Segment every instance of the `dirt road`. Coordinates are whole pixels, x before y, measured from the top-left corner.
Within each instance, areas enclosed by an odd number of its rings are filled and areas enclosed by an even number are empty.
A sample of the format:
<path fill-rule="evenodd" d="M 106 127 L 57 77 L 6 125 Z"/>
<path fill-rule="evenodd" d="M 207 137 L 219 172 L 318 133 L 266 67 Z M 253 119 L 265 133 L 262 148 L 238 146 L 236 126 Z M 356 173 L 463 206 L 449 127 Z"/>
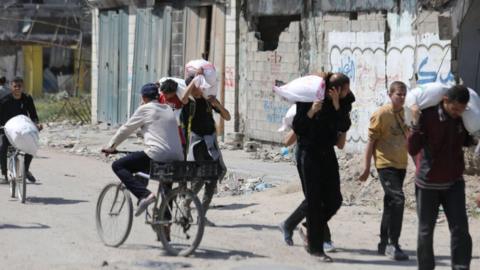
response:
<path fill-rule="evenodd" d="M 144 224 L 142 218 L 135 219 L 132 231 L 125 244 L 119 248 L 105 247 L 96 235 L 94 213 L 97 196 L 101 188 L 107 183 L 115 180 L 108 163 L 91 158 L 71 155 L 50 150 L 42 150 L 39 157 L 33 161 L 32 169 L 40 183 L 28 185 L 28 201 L 24 206 L 14 199 L 8 199 L 8 185 L 0 185 L 1 202 L 0 239 L 0 269 L 198 269 L 333 269 L 415 269 L 416 227 L 415 212 L 406 211 L 402 239 L 403 247 L 412 258 L 406 262 L 396 262 L 375 254 L 381 212 L 374 207 L 354 206 L 343 206 L 331 223 L 333 238 L 339 251 L 331 254 L 336 262 L 332 264 L 322 264 L 304 251 L 297 233 L 294 237 L 295 247 L 286 247 L 276 226 L 294 208 L 301 198 L 295 178 L 278 187 L 249 195 L 217 197 L 213 200 L 214 207 L 209 213 L 209 217 L 218 227 L 207 227 L 199 250 L 192 257 L 180 258 L 167 256 L 150 228 Z M 449 236 L 447 223 L 443 221 L 436 226 L 435 245 L 438 269 L 449 269 Z M 474 243 L 474 258 L 471 269 L 480 269 L 480 221 L 471 218 L 471 232 Z M 237 167 L 255 171 L 257 165 L 268 173 L 261 161 L 251 161 Z M 294 172 L 293 167 L 284 170 Z M 283 167 L 292 165 L 278 164 Z"/>

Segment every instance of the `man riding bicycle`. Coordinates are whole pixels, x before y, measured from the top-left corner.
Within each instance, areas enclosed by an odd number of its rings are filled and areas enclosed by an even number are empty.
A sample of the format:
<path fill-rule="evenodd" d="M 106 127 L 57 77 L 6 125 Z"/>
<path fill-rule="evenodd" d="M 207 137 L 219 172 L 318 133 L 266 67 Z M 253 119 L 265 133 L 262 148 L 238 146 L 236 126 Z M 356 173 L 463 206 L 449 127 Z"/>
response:
<path fill-rule="evenodd" d="M 133 173 L 140 172 L 147 172 L 150 167 L 150 161 L 153 160 L 157 162 L 167 162 L 183 160 L 182 148 L 177 126 L 177 122 L 172 108 L 168 105 L 159 103 L 158 98 L 159 90 L 157 85 L 150 83 L 142 87 L 141 92 L 143 103 L 117 132 L 103 151 L 108 154 L 114 152 L 117 146 L 138 128 L 142 128 L 141 129 L 146 147 L 145 151 L 134 152 L 116 161 L 111 165 L 114 172 L 120 179 L 129 191 L 135 195 L 139 200 L 138 207 L 134 216 L 138 216 L 144 212 L 149 205 L 155 201 L 155 194 L 151 192 L 147 189 L 148 181 L 142 181 L 134 177 Z"/>
<path fill-rule="evenodd" d="M 19 115 L 26 115 L 34 122 L 39 130 L 41 130 L 42 126 L 39 122 L 39 120 L 34 103 L 33 98 L 29 95 L 23 92 L 23 78 L 17 77 L 11 81 L 11 92 L 0 100 L 0 126 L 3 126 L 12 118 Z M 7 180 L 7 150 L 10 143 L 7 138 L 3 133 L 4 131 L 0 129 L 0 135 L 2 142 L 0 146 L 0 153 L 1 173 Z M 32 183 L 36 182 L 36 180 L 29 170 L 30 165 L 33 158 L 33 155 L 25 154 L 25 162 L 26 178 Z"/>

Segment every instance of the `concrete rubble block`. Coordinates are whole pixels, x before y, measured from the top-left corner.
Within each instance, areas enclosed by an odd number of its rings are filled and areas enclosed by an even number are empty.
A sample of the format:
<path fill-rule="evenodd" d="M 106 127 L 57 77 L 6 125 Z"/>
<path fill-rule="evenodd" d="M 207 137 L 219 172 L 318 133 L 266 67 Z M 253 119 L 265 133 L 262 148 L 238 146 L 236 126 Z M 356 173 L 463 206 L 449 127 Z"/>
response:
<path fill-rule="evenodd" d="M 260 144 L 255 142 L 250 142 L 252 141 L 244 143 L 244 148 L 245 152 L 255 152 L 260 148 Z"/>

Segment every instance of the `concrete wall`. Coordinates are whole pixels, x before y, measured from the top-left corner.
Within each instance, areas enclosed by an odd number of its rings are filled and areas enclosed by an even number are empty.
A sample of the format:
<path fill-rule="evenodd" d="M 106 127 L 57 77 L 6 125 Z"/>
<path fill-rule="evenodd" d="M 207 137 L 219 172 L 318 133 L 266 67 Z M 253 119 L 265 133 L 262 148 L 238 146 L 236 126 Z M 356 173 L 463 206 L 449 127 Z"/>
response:
<path fill-rule="evenodd" d="M 350 12 L 322 13 L 305 7 L 301 22 L 294 21 L 281 33 L 278 48 L 272 51 L 259 51 L 255 30 L 255 21 L 245 21 L 249 16 L 239 16 L 238 61 L 238 81 L 225 81 L 229 86 L 238 84 L 239 118 L 239 129 L 249 138 L 279 143 L 284 135 L 276 131 L 281 124 L 282 118 L 290 105 L 271 92 L 275 79 L 287 82 L 302 75 L 317 71 L 336 71 L 346 73 L 351 79 L 351 88 L 357 98 L 351 114 L 353 124 L 348 136 L 347 149 L 351 151 L 363 151 L 367 138 L 367 128 L 371 114 L 380 106 L 388 102 L 387 88 L 390 83 L 399 79 L 411 87 L 429 82 L 440 81 L 446 83 L 454 83 L 454 78 L 450 70 L 451 55 L 450 40 L 439 40 L 438 12 L 424 11 L 415 16 L 408 11 L 413 8 L 412 1 L 406 1 L 399 7 L 404 12 L 391 11 L 384 10 L 393 8 L 390 2 L 383 11 L 357 12 L 353 16 Z M 228 62 L 232 63 L 233 59 L 229 58 Z M 368 1 L 370 5 L 376 1 Z"/>
<path fill-rule="evenodd" d="M 295 21 L 290 23 L 289 27 L 280 34 L 278 48 L 273 51 L 258 51 L 259 40 L 255 36 L 255 32 L 249 30 L 246 24 L 241 16 L 240 31 L 239 64 L 239 106 L 240 130 L 249 138 L 266 141 L 280 142 L 284 135 L 276 131 L 281 125 L 282 119 L 289 108 L 290 104 L 282 100 L 272 92 L 272 87 L 276 80 L 287 82 L 300 76 L 299 59 L 300 21 Z"/>
<path fill-rule="evenodd" d="M 99 31 L 99 10 L 95 8 L 96 9 L 92 9 L 92 38 L 91 61 L 91 115 L 92 123 L 97 123 L 98 121 L 97 113 L 98 105 L 97 107 L 98 95 L 98 62 L 99 60 L 98 55 L 99 43 L 98 45 Z"/>
<path fill-rule="evenodd" d="M 171 51 L 170 72 L 171 76 L 183 78 L 184 74 L 184 21 L 185 21 L 184 17 L 184 13 L 183 9 L 172 9 L 172 36 Z"/>
<path fill-rule="evenodd" d="M 395 13 L 381 14 L 359 14 L 357 21 L 346 21 L 340 17 L 337 21 L 331 16 L 326 16 L 319 22 L 319 27 L 324 29 L 327 46 L 323 46 L 322 58 L 318 61 L 329 70 L 343 72 L 351 78 L 351 88 L 357 98 L 351 114 L 353 124 L 348 136 L 348 150 L 362 151 L 367 140 L 367 127 L 372 113 L 380 106 L 389 102 L 387 90 L 390 83 L 397 80 L 403 81 L 410 87 L 431 82 L 439 81 L 445 83 L 454 83 L 454 78 L 450 70 L 450 41 L 443 41 L 439 39 L 436 19 L 438 14 L 427 11 L 417 18 L 422 20 L 415 30 L 415 18 L 407 12 L 400 15 Z"/>
<path fill-rule="evenodd" d="M 225 99 L 224 106 L 230 113 L 233 120 L 224 122 L 224 128 L 225 134 L 232 133 L 238 130 L 239 117 L 238 116 L 238 104 L 237 99 L 238 95 L 237 72 L 238 61 L 237 60 L 238 54 L 237 45 L 237 31 L 238 5 L 236 0 L 233 0 L 226 11 L 225 46 Z"/>

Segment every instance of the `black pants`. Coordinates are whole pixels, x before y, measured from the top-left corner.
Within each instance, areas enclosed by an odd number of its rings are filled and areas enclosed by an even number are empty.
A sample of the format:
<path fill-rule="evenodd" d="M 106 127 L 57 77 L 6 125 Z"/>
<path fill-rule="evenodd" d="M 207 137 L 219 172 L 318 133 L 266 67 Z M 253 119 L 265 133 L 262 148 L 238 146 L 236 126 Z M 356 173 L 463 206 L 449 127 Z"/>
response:
<path fill-rule="evenodd" d="M 294 211 L 287 218 L 284 223 L 287 230 L 292 231 L 295 229 L 306 216 L 307 212 L 307 202 L 305 198 Z M 301 172 L 302 165 L 298 148 L 296 152 L 295 150 L 295 154 L 297 169 L 301 183 L 303 192 L 306 197 L 305 188 L 305 182 Z M 324 229 L 324 242 L 331 242 L 331 233 L 327 223 Z"/>
<path fill-rule="evenodd" d="M 114 172 L 124 184 L 130 192 L 132 192 L 139 200 L 147 197 L 151 192 L 146 188 L 148 184 L 148 180 L 140 179 L 133 176 L 133 173 L 139 172 L 143 172 L 148 173 L 150 166 L 150 159 L 145 153 L 144 151 L 132 153 L 112 163 L 112 168 Z"/>
<path fill-rule="evenodd" d="M 384 192 L 384 206 L 380 231 L 380 239 L 381 243 L 399 244 L 398 243 L 402 228 L 405 198 L 403 191 L 403 184 L 405 177 L 406 171 L 405 169 L 387 168 L 378 169 L 379 176 Z"/>
<path fill-rule="evenodd" d="M 212 200 L 218 183 L 218 179 L 213 179 L 210 181 L 197 181 L 193 182 L 191 188 L 194 194 L 198 194 L 204 186 L 204 192 L 202 200 L 202 207 L 205 215 L 209 208 L 209 206 Z M 194 159 L 197 161 L 213 160 L 208 151 L 206 143 L 202 141 L 195 146 L 193 150 L 194 152 Z"/>
<path fill-rule="evenodd" d="M 446 190 L 432 190 L 416 187 L 417 214 L 419 222 L 417 246 L 418 270 L 431 270 L 435 268 L 433 245 L 433 237 L 435 225 L 440 205 L 442 205 L 448 222 L 451 235 L 451 261 L 452 269 L 457 270 L 461 270 L 470 269 L 470 264 L 472 253 L 472 241 L 469 233 L 468 220 L 466 212 L 465 193 L 465 185 L 464 181 L 457 181 L 453 186 Z"/>
<path fill-rule="evenodd" d="M 307 205 L 307 212 L 306 214 L 309 252 L 323 252 L 323 246 L 325 230 L 327 223 L 340 207 L 342 203 L 342 196 L 340 190 L 340 180 L 337 159 L 333 147 L 323 150 L 303 148 L 305 147 L 299 147 L 299 158 L 301 162 L 301 173 L 304 179 L 304 183 Z"/>
<path fill-rule="evenodd" d="M 7 174 L 7 151 L 9 146 L 11 145 L 7 138 L 5 134 L 0 134 L 1 140 L 2 141 L 0 147 L 0 160 L 1 172 L 5 177 Z M 25 168 L 26 171 L 29 172 L 29 168 L 33 158 L 33 156 L 28 154 L 25 154 L 24 164 Z"/>

